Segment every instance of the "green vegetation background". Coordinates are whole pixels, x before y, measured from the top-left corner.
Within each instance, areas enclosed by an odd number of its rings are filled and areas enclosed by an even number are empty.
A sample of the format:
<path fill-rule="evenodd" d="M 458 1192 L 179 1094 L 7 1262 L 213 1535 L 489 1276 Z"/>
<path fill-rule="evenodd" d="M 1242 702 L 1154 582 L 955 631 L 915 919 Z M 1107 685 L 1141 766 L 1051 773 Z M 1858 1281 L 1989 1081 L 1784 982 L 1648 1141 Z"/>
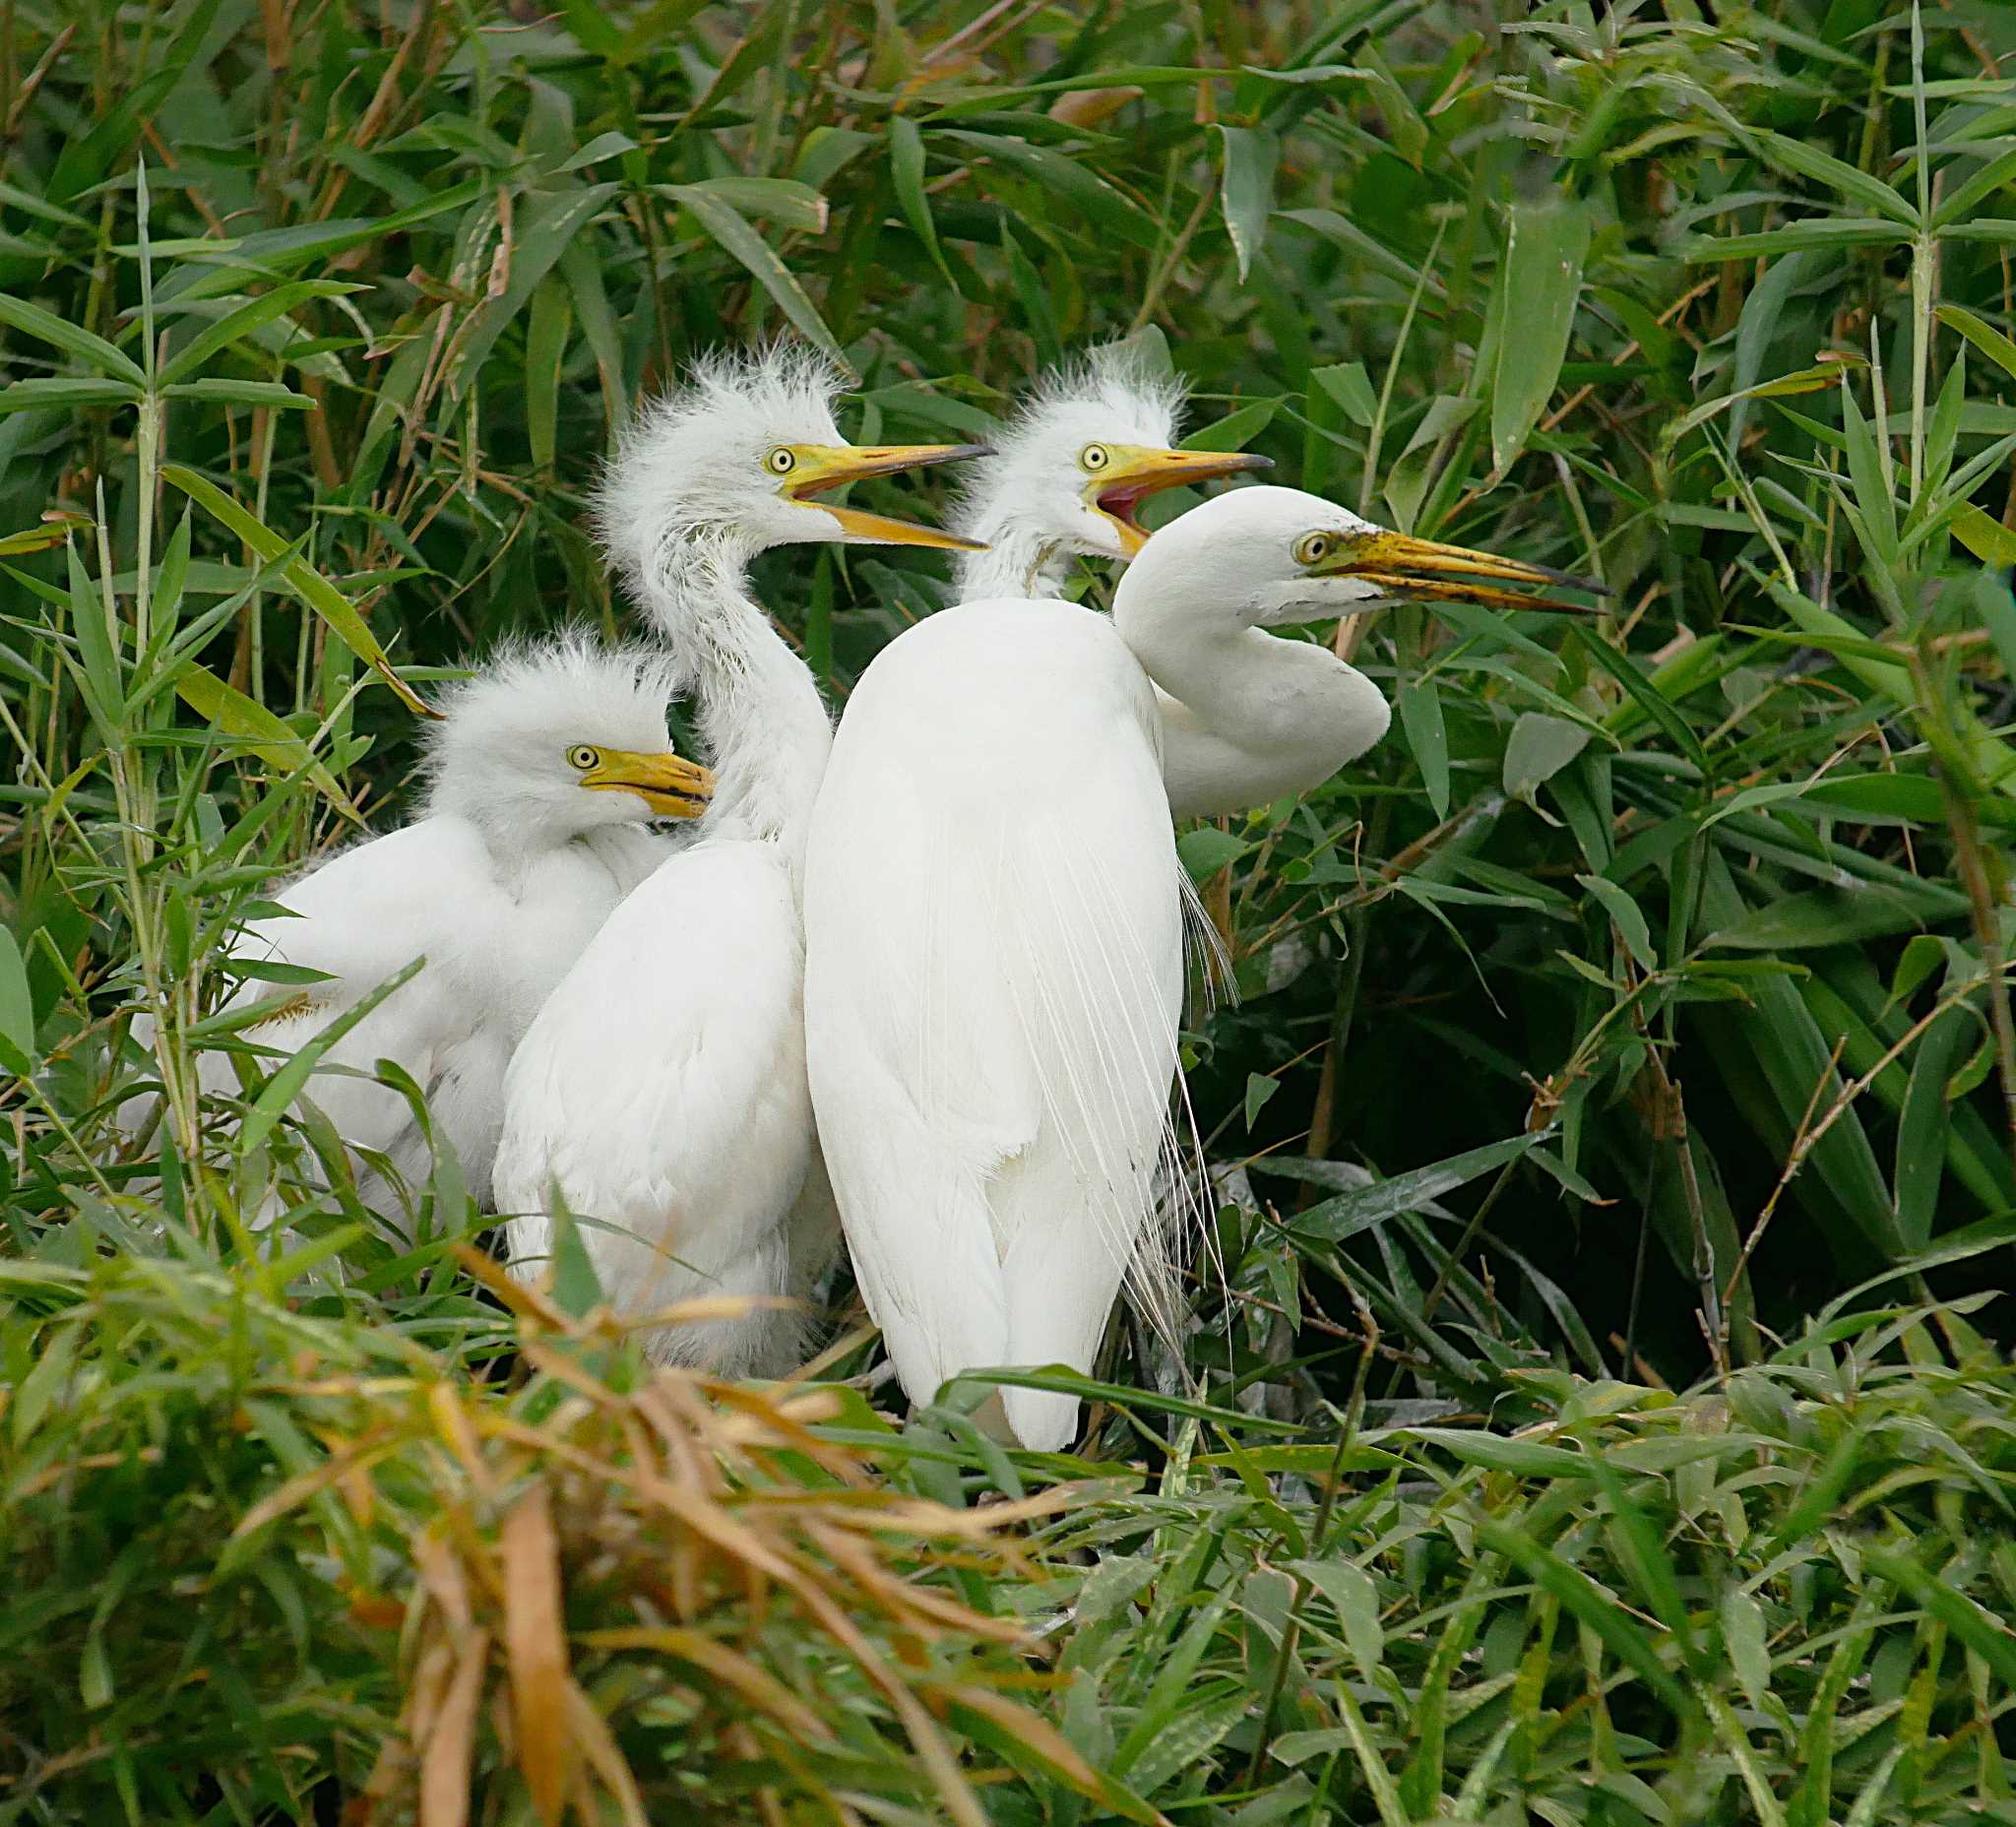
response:
<path fill-rule="evenodd" d="M 0 1821 L 241 1820 L 668 1819 L 1848 1821 L 2016 1818 L 2001 1751 L 2016 1674 L 2006 1280 L 2016 1051 L 2004 968 L 2016 788 L 2011 244 L 2016 244 L 2016 13 L 2000 5 L 1015 4 L 353 6 L 338 0 L 0 3 Z M 1183 1361 L 1123 1323 L 1094 1396 L 1085 1461 L 1007 1461 L 951 1397 L 899 1430 L 853 1387 L 872 1352 L 845 1331 L 813 1408 L 653 1392 L 577 1283 L 509 1315 L 455 1247 L 480 1228 L 449 1162 L 416 1194 L 422 1242 L 405 1249 L 302 1170 L 333 1139 L 286 1113 L 300 1078 L 217 1023 L 221 942 L 281 873 L 403 806 L 413 720 L 377 665 L 411 681 L 563 616 L 625 624 L 582 526 L 584 492 L 625 412 L 692 350 L 788 332 L 835 348 L 857 376 L 861 440 L 982 434 L 1036 372 L 1091 342 L 1131 334 L 1189 381 L 1195 442 L 1266 451 L 1290 479 L 1396 526 L 1598 576 L 1611 594 L 1598 625 L 1406 608 L 1367 622 L 1355 658 L 1398 703 L 1387 742 L 1319 792 L 1183 836 L 1241 989 L 1191 1031 L 1192 1083 L 1226 1196 Z M 944 598 L 940 564 L 903 553 L 789 553 L 760 581 L 837 703 L 882 641 Z M 133 1166 L 108 1120 L 121 1094 L 164 1083 L 161 1165 Z M 198 1107 L 190 1048 L 236 1046 L 246 1094 Z M 974 1511 L 983 1493 L 1051 1493 L 1044 1513 Z M 244 1221 L 278 1190 L 293 1237 Z M 126 1035 L 136 1009 L 163 1020 L 156 1054 Z"/>

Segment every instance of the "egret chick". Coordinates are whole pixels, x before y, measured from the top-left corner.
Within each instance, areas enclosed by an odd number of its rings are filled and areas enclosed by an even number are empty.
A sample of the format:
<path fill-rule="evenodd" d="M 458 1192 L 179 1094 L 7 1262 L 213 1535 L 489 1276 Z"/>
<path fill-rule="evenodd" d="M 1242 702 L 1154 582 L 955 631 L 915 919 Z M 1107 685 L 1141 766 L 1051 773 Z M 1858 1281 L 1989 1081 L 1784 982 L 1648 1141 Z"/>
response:
<path fill-rule="evenodd" d="M 803 1058 L 799 888 L 805 831 L 831 741 L 831 724 L 812 674 L 746 592 L 748 562 L 769 545 L 826 540 L 965 548 L 960 537 L 823 501 L 825 491 L 861 476 L 976 454 L 976 446 L 849 447 L 831 416 L 841 378 L 816 358 L 782 348 L 746 361 L 714 359 L 642 416 L 615 461 L 599 502 L 603 540 L 662 637 L 694 675 L 697 724 L 723 785 L 695 843 L 654 872 L 608 920 L 542 1008 L 512 1061 L 496 1180 L 515 1274 L 538 1275 L 552 1252 L 551 1192 L 561 1192 L 612 1308 L 635 1317 L 693 1296 L 730 1296 L 745 1309 L 654 1330 L 649 1353 L 736 1374 L 788 1368 L 798 1324 L 788 1314 L 747 1300 L 803 1293 L 838 1234 L 815 1141 Z"/>
<path fill-rule="evenodd" d="M 357 1181 L 364 1202 L 403 1230 L 402 1185 L 417 1184 L 429 1170 L 430 1146 L 405 1096 L 374 1077 L 375 1061 L 393 1060 L 425 1092 L 433 1123 L 453 1143 L 472 1192 L 486 1199 L 501 1116 L 505 1066 L 541 1002 L 618 901 L 674 847 L 646 829 L 652 819 L 696 820 L 714 791 L 710 771 L 674 753 L 665 728 L 674 671 L 663 653 L 646 648 L 606 649 L 580 632 L 507 650 L 438 695 L 441 718 L 425 729 L 427 786 L 417 819 L 347 850 L 272 894 L 288 914 L 247 922 L 231 953 L 244 964 L 280 963 L 327 974 L 286 998 L 246 1037 L 277 1055 L 292 1055 L 416 957 L 426 965 L 330 1046 L 303 1090 L 349 1146 L 388 1159 L 391 1178 L 367 1163 Z M 220 1092 L 236 1084 L 228 1057 L 211 1052 L 199 1067 L 205 1090 Z M 272 994 L 271 984 L 247 976 L 225 1005 L 241 1007 Z M 129 1104 L 136 1128 L 149 1099 Z"/>
<path fill-rule="evenodd" d="M 1367 747 L 1387 726 L 1380 694 L 1331 653 L 1264 632 L 1275 625 L 1335 617 L 1394 593 L 1521 607 L 1572 607 L 1515 597 L 1481 581 L 1573 582 L 1541 568 L 1399 536 L 1300 490 L 1256 485 L 1215 497 L 1155 534 L 1120 581 L 1111 619 L 1063 601 L 1006 598 L 966 603 L 910 627 L 867 667 L 842 719 L 812 823 L 804 879 L 807 1065 L 826 1162 L 863 1294 L 912 1401 L 929 1401 L 946 1378 L 973 1367 L 1060 1363 L 1088 1375 L 1111 1305 L 1130 1267 L 1155 1288 L 1166 1261 L 1154 1224 L 1158 1172 L 1182 1157 L 1169 1115 L 1183 988 L 1183 894 L 1162 767 L 1165 719 L 1155 687 L 1183 706 L 1198 737 L 1240 755 L 1247 730 L 1318 666 L 1355 680 L 1350 741 Z M 1001 1418 L 1024 1446 L 1054 1451 L 1075 1433 L 1078 1403 L 1071 1395 L 1004 1386 Z"/>

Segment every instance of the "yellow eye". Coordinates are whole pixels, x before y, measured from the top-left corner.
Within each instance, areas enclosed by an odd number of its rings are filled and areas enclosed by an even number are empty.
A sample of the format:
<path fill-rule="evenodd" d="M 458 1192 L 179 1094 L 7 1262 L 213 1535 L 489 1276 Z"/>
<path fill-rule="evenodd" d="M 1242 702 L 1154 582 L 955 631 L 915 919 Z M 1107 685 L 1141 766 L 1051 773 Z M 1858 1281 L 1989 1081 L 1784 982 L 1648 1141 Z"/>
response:
<path fill-rule="evenodd" d="M 592 770 L 598 764 L 601 758 L 598 749 L 589 745 L 576 745 L 567 751 L 567 760 L 569 765 L 580 771 L 585 772 Z"/>
<path fill-rule="evenodd" d="M 764 459 L 765 466 L 771 472 L 781 475 L 789 473 L 796 466 L 796 456 L 789 448 L 780 446 L 772 449 Z"/>
<path fill-rule="evenodd" d="M 1321 532 L 1312 532 L 1301 536 L 1292 546 L 1292 556 L 1297 563 L 1306 566 L 1313 566 L 1327 557 L 1336 549 L 1337 541 L 1335 535 Z"/>
<path fill-rule="evenodd" d="M 1097 473 L 1108 467 L 1112 456 L 1106 447 L 1099 443 L 1087 444 L 1081 452 L 1079 460 L 1082 468 L 1089 472 Z"/>

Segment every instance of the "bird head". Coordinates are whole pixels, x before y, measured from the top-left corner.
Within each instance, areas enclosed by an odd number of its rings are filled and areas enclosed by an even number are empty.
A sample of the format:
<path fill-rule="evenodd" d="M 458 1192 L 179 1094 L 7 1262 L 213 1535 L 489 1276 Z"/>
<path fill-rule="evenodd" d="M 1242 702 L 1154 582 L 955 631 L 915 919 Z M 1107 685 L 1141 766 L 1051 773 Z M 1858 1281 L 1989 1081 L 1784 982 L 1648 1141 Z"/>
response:
<path fill-rule="evenodd" d="M 1045 378 L 995 442 L 992 454 L 970 470 L 958 524 L 971 537 L 990 544 L 1013 539 L 1092 557 L 1131 559 L 1151 536 L 1137 517 L 1143 501 L 1164 490 L 1272 466 L 1263 456 L 1174 449 L 1183 392 L 1177 381 L 1154 371 L 1125 343 L 1105 346 Z"/>
<path fill-rule="evenodd" d="M 1242 624 L 1261 627 L 1335 619 L 1394 598 L 1472 603 L 1506 610 L 1521 609 L 1588 613 L 1586 605 L 1503 589 L 1502 582 L 1596 592 L 1601 588 L 1547 567 L 1396 533 L 1375 525 L 1321 497 L 1292 488 L 1257 484 L 1208 500 L 1158 533 L 1125 576 L 1115 601 L 1116 617 L 1164 612 L 1170 601 L 1194 603 L 1201 613 L 1232 613 Z"/>
<path fill-rule="evenodd" d="M 931 528 L 867 512 L 830 500 L 832 492 L 867 476 L 982 454 L 977 445 L 851 446 L 841 436 L 832 412 L 846 380 L 824 357 L 792 345 L 781 344 L 748 355 L 715 354 L 695 363 L 681 386 L 647 407 L 629 429 L 598 498 L 598 523 L 608 548 L 636 574 L 667 540 L 707 536 L 744 555 L 782 544 L 817 541 L 905 544 L 969 550 L 973 541 Z"/>
<path fill-rule="evenodd" d="M 439 696 L 442 718 L 427 728 L 429 788 L 426 812 L 467 817 L 493 839 L 525 853 L 555 847 L 603 825 L 698 817 L 706 810 L 715 784 L 709 769 L 676 755 L 667 736 L 665 711 L 677 685 L 670 657 L 659 648 L 605 646 L 579 630 L 504 651 Z"/>

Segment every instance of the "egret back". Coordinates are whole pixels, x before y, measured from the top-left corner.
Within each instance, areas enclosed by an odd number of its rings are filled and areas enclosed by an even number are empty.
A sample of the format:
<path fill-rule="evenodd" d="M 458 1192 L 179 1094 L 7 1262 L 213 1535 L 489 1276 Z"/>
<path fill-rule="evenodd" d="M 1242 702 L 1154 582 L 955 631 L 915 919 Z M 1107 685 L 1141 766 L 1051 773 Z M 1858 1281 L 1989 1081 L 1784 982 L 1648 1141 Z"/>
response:
<path fill-rule="evenodd" d="M 1173 1147 L 1167 1115 L 1183 981 L 1180 879 L 1162 782 L 1155 703 L 1146 677 L 1103 618 L 1065 603 L 1013 600 L 962 605 L 910 629 L 867 669 L 843 719 L 814 818 L 805 884 L 807 1061 L 825 1157 L 863 1290 L 909 1393 L 921 1401 L 961 1368 L 1060 1361 L 1087 1372 L 1122 1278 L 1155 1247 L 1155 1171 Z M 1011 1388 L 1003 1393 L 1010 1426 L 1029 1446 L 1061 1447 L 1075 1427 L 1075 1399 Z"/>

